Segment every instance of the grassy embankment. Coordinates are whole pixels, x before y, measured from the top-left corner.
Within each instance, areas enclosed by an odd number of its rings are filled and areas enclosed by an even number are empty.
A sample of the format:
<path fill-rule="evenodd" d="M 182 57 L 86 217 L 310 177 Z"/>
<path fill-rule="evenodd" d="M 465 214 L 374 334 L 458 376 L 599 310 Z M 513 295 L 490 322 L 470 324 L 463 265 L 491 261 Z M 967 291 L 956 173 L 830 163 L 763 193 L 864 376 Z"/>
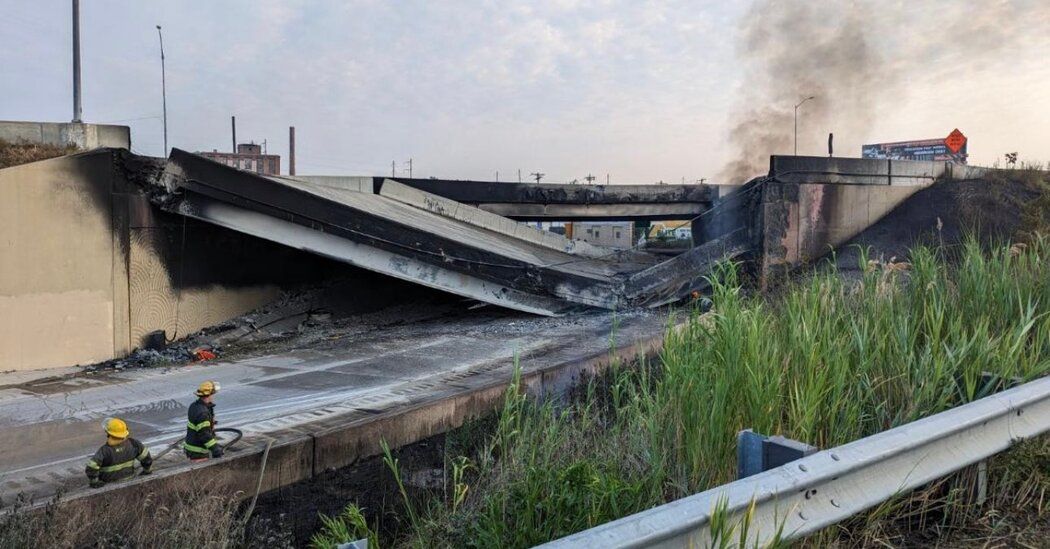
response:
<path fill-rule="evenodd" d="M 315 537 L 315 545 L 369 535 L 383 546 L 525 547 L 565 535 L 733 480 L 735 472 L 735 433 L 744 428 L 792 437 L 826 449 L 978 399 L 991 389 L 981 383 L 983 372 L 1027 381 L 1050 372 L 1050 239 L 1033 235 L 1028 244 L 984 250 L 973 241 L 956 250 L 952 259 L 926 248 L 913 251 L 911 264 L 869 265 L 861 282 L 848 282 L 833 272 L 819 273 L 786 289 L 774 300 L 743 294 L 733 268 L 723 269 L 714 286 L 715 309 L 707 315 L 693 314 L 684 330 L 671 333 L 658 363 L 615 370 L 566 407 L 532 403 L 512 386 L 493 433 L 479 449 L 461 455 L 451 448 L 445 489 L 428 497 L 404 497 L 397 539 L 378 539 L 355 506 L 333 519 Z M 948 535 L 983 512 L 1023 507 L 1044 518 L 1050 484 L 1050 444 L 1044 436 L 992 463 L 991 501 L 984 510 L 970 505 L 964 475 L 902 498 L 824 532 L 810 543 L 874 544 Z"/>
<path fill-rule="evenodd" d="M 0 139 L 0 169 L 61 156 L 78 152 L 77 148 L 72 145 L 64 147 L 26 142 L 12 142 Z"/>

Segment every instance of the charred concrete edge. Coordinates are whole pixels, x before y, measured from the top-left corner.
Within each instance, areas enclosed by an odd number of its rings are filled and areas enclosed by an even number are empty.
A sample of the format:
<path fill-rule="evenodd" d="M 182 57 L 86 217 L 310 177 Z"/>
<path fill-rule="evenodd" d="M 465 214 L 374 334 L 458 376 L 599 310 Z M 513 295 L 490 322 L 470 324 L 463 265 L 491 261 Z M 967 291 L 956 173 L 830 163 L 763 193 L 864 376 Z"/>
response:
<path fill-rule="evenodd" d="M 57 502 L 57 512 L 83 516 L 99 515 L 108 509 L 118 511 L 135 507 L 164 493 L 177 493 L 197 483 L 206 482 L 208 492 L 230 494 L 239 499 L 253 498 L 263 465 L 260 494 L 311 478 L 325 471 L 344 467 L 381 454 L 381 439 L 395 449 L 460 427 L 470 420 L 480 418 L 499 409 L 514 372 L 509 368 L 501 371 L 503 378 L 472 389 L 467 388 L 349 422 L 342 426 L 308 432 L 308 426 L 260 435 L 251 449 L 224 458 L 164 471 L 90 491 L 79 492 Z M 613 350 L 597 352 L 585 358 L 521 372 L 520 384 L 532 398 L 553 398 L 565 395 L 584 380 L 602 373 L 618 361 L 627 361 L 641 357 L 650 358 L 658 354 L 670 330 L 681 331 L 687 324 L 679 322 L 656 336 L 642 338 Z M 30 508 L 30 512 L 41 513 L 47 511 L 48 502 L 37 502 Z M 267 439 L 275 440 L 263 464 L 264 448 Z"/>
<path fill-rule="evenodd" d="M 690 220 L 708 210 L 711 204 L 707 202 L 668 202 L 664 203 L 575 204 L 540 204 L 484 203 L 477 206 L 481 210 L 512 219 L 524 221 L 543 221 L 547 220 L 566 221 L 645 221 L 668 220 Z"/>

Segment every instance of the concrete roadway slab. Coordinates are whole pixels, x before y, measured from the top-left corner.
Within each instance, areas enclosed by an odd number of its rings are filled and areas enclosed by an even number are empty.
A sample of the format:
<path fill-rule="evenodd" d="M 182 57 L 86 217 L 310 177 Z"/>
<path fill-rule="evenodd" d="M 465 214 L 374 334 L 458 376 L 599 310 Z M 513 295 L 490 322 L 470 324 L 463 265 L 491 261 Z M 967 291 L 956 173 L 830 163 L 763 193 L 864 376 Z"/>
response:
<path fill-rule="evenodd" d="M 389 328 L 242 360 L 168 368 L 113 371 L 75 377 L 8 384 L 0 373 L 0 498 L 7 504 L 19 492 L 38 498 L 84 486 L 83 467 L 89 455 L 104 441 L 100 422 L 115 415 L 128 421 L 132 434 L 153 448 L 154 454 L 185 434 L 186 408 L 194 399 L 192 392 L 201 381 L 212 378 L 222 385 L 216 407 L 219 426 L 244 429 L 247 440 L 238 446 L 249 449 L 262 435 L 284 431 L 310 432 L 311 423 L 329 428 L 342 418 L 359 419 L 363 414 L 405 406 L 431 395 L 463 390 L 471 376 L 509 378 L 516 356 L 526 371 L 578 356 L 582 359 L 609 346 L 613 327 L 624 345 L 661 334 L 666 325 L 665 312 L 618 315 L 599 313 L 562 318 L 548 318 L 481 311 Z M 186 460 L 177 449 L 158 464 L 158 468 L 184 466 Z"/>

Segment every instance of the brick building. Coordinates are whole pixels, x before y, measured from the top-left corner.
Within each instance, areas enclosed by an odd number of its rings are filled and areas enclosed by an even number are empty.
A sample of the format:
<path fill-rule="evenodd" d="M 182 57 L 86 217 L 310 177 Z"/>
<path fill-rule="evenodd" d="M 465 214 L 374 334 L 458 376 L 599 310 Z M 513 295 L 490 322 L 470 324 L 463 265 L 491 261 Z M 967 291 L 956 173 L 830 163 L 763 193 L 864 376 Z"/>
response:
<path fill-rule="evenodd" d="M 199 152 L 195 153 L 202 156 L 229 166 L 263 175 L 280 175 L 280 155 L 263 154 L 261 145 L 250 143 L 248 144 L 237 144 L 237 153 L 220 152 L 216 150 L 209 152 Z"/>

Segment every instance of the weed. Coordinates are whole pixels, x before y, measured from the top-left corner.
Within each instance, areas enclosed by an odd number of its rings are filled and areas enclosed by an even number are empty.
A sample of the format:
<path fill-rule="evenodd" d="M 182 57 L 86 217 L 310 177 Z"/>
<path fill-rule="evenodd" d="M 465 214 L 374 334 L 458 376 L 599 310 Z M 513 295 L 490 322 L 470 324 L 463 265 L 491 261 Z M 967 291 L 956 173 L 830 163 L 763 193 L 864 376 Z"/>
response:
<path fill-rule="evenodd" d="M 769 299 L 743 293 L 735 264 L 720 265 L 712 277 L 714 309 L 706 314 L 695 309 L 683 327 L 670 327 L 658 364 L 612 368 L 605 378 L 593 380 L 568 405 L 530 401 L 514 376 L 488 442 L 477 455 L 454 458 L 452 496 L 429 506 L 397 543 L 410 546 L 524 547 L 562 536 L 734 479 L 735 433 L 745 428 L 799 439 L 823 447 L 835 446 L 963 404 L 986 395 L 1006 380 L 1027 381 L 1050 371 L 1050 239 L 1038 235 L 1025 246 L 998 246 L 988 250 L 972 237 L 950 259 L 940 249 L 912 249 L 909 262 L 869 262 L 862 252 L 863 279 L 850 283 L 832 269 L 815 273 Z M 968 477 L 964 474 L 897 498 L 809 541 L 821 546 L 849 540 L 872 545 L 884 537 L 951 531 L 975 514 Z M 1046 461 L 1047 447 L 1008 453 L 1025 465 L 992 468 L 996 479 L 990 492 L 994 504 L 1007 504 L 1006 494 L 1040 510 L 1046 503 L 1045 475 L 1030 472 Z M 750 526 L 746 515 L 736 524 L 720 514 L 711 533 L 719 544 L 749 545 Z"/>

